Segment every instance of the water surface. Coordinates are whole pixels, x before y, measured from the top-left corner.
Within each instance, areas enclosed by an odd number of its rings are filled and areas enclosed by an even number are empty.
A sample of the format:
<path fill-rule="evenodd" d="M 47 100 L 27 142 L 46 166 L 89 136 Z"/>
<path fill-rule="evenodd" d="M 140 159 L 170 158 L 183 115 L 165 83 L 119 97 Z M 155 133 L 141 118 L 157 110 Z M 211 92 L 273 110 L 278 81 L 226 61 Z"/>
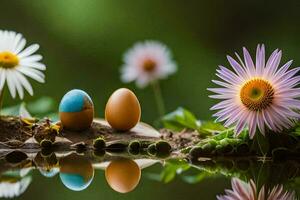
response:
<path fill-rule="evenodd" d="M 254 192 L 250 189 L 254 184 L 256 188 L 255 195 L 259 195 L 260 191 L 264 190 L 266 194 L 272 191 L 287 195 L 282 199 L 290 199 L 291 195 L 297 196 L 300 182 L 299 175 L 300 171 L 299 162 L 290 160 L 279 162 L 265 159 L 243 158 L 218 158 L 210 159 L 204 158 L 192 163 L 187 160 L 170 157 L 162 159 L 139 155 L 133 156 L 126 153 L 88 152 L 81 154 L 74 152 L 67 152 L 53 153 L 8 151 L 2 153 L 0 165 L 1 171 L 0 197 L 12 197 L 18 199 L 62 199 L 66 200 L 87 199 L 141 199 L 145 200 L 162 199 L 217 199 L 217 195 L 225 195 L 226 189 L 232 190 L 232 193 L 240 193 L 231 186 L 232 181 L 250 194 Z"/>

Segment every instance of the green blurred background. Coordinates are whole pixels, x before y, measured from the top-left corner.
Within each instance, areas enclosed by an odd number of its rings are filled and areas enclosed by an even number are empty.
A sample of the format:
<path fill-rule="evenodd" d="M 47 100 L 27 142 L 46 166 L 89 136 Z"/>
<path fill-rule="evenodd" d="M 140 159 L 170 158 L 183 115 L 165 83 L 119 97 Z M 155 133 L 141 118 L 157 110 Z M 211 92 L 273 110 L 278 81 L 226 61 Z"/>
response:
<path fill-rule="evenodd" d="M 123 53 L 136 42 L 148 39 L 158 40 L 168 45 L 172 51 L 179 68 L 177 73 L 161 83 L 167 111 L 172 111 L 180 105 L 189 109 L 202 119 L 208 119 L 211 115 L 209 108 L 214 102 L 208 98 L 206 88 L 212 86 L 211 79 L 216 78 L 215 71 L 218 64 L 227 65 L 226 54 L 232 54 L 236 51 L 241 52 L 241 48 L 246 45 L 254 55 L 256 44 L 261 43 L 266 44 L 268 54 L 277 47 L 283 50 L 283 60 L 295 59 L 294 66 L 299 65 L 300 33 L 300 2 L 295 0 L 288 1 L 248 0 L 241 1 L 209 0 L 204 1 L 198 0 L 185 1 L 179 0 L 64 0 L 1 0 L 0 28 L 22 32 L 29 44 L 38 42 L 42 48 L 38 51 L 44 56 L 43 62 L 47 65 L 46 76 L 46 84 L 38 84 L 33 81 L 35 97 L 26 96 L 25 101 L 31 101 L 42 96 L 52 96 L 58 104 L 60 99 L 69 89 L 80 88 L 87 91 L 92 97 L 95 103 L 97 116 L 103 117 L 105 104 L 111 93 L 119 87 L 128 87 L 135 91 L 142 105 L 142 120 L 151 123 L 157 119 L 158 115 L 151 87 L 142 90 L 136 88 L 134 84 L 123 84 L 120 80 L 120 69 Z M 49 192 L 57 198 L 81 199 L 83 194 L 90 195 L 90 199 L 114 199 L 121 196 L 116 195 L 97 198 L 97 193 L 91 193 L 85 192 L 80 195 L 60 196 L 69 193 L 60 192 L 57 197 L 55 191 L 58 186 L 53 185 Z M 185 190 L 180 182 L 176 182 L 164 192 L 164 198 L 175 191 L 189 192 L 196 195 L 198 185 L 184 187 L 194 187 L 193 191 Z M 30 195 L 40 193 L 47 194 L 47 190 L 39 188 L 36 182 L 35 187 L 31 187 Z M 6 94 L 5 106 L 13 105 L 19 103 L 18 99 L 14 100 Z M 146 196 L 140 188 L 135 194 L 127 197 L 129 199 Z M 150 194 L 156 183 L 149 183 L 145 193 Z M 213 191 L 215 183 L 208 181 L 206 187 Z M 92 188 L 99 187 L 101 193 L 103 180 Z M 44 183 L 46 179 L 36 178 L 35 180 Z"/>
<path fill-rule="evenodd" d="M 35 97 L 26 96 L 25 102 L 43 96 L 51 96 L 58 102 L 67 91 L 73 88 L 80 88 L 87 91 L 92 97 L 95 103 L 97 116 L 103 117 L 103 112 L 107 99 L 114 90 L 120 87 L 129 87 L 135 91 L 142 105 L 142 120 L 151 123 L 158 117 L 154 96 L 150 87 L 142 90 L 136 88 L 134 84 L 123 84 L 120 80 L 120 69 L 123 53 L 137 41 L 148 39 L 154 39 L 166 43 L 170 48 L 178 65 L 178 72 L 168 79 L 161 82 L 167 111 L 171 111 L 182 105 L 191 110 L 201 119 L 208 119 L 211 115 L 209 108 L 214 103 L 208 97 L 207 87 L 212 86 L 211 79 L 216 78 L 215 71 L 218 64 L 227 65 L 226 54 L 232 54 L 236 51 L 241 52 L 242 45 L 248 47 L 253 56 L 257 42 L 266 44 L 268 54 L 274 49 L 279 48 L 283 50 L 283 60 L 294 59 L 294 65 L 299 65 L 298 52 L 300 48 L 299 25 L 299 14 L 300 3 L 296 1 L 241 1 L 209 0 L 205 1 L 155 0 L 150 1 L 132 0 L 50 0 L 1 0 L 0 25 L 1 29 L 13 30 L 24 34 L 29 44 L 37 42 L 41 45 L 40 53 L 44 56 L 43 62 L 47 65 L 46 78 L 46 84 L 40 84 L 31 81 L 34 85 Z M 15 104 L 20 100 L 14 101 L 6 94 L 5 106 Z"/>

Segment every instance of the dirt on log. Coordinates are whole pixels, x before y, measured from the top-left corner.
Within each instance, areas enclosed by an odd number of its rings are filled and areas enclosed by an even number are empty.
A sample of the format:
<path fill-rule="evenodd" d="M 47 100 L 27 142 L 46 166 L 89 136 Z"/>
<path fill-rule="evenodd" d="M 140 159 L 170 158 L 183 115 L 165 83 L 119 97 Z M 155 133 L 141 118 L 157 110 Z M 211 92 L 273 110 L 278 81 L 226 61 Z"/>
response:
<path fill-rule="evenodd" d="M 136 127 L 129 131 L 125 132 L 119 132 L 113 129 L 103 120 L 99 119 L 95 119 L 90 128 L 84 131 L 76 132 L 64 129 L 59 122 L 54 124 L 50 119 L 44 119 L 40 120 L 32 118 L 22 118 L 14 116 L 1 116 L 0 121 L 0 149 L 11 148 L 22 148 L 40 148 L 43 141 L 48 141 L 62 147 L 70 147 L 78 145 L 93 146 L 94 141 L 98 138 L 102 138 L 108 146 L 117 143 L 128 145 L 131 141 L 137 141 L 148 144 L 158 141 L 163 140 L 167 141 L 171 146 L 173 150 L 178 150 L 198 142 L 199 140 L 197 133 L 190 131 L 183 131 L 180 135 L 169 130 L 165 129 L 158 131 L 144 123 L 139 123 Z"/>

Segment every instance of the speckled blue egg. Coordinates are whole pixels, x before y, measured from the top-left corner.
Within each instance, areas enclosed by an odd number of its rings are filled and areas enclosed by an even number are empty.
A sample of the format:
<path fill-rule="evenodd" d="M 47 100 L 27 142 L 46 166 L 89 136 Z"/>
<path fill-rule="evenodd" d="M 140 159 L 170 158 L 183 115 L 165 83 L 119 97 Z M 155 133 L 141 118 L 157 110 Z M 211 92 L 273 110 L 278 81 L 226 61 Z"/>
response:
<path fill-rule="evenodd" d="M 73 89 L 64 95 L 60 103 L 59 108 L 59 114 L 61 122 L 63 126 L 63 128 L 76 131 L 82 131 L 88 129 L 91 125 L 93 120 L 94 114 L 94 106 L 92 101 L 90 97 L 87 93 L 82 90 L 77 89 Z"/>
<path fill-rule="evenodd" d="M 76 191 L 80 191 L 85 189 L 89 186 L 93 179 L 94 175 L 94 170 L 90 161 L 84 157 L 75 154 L 71 154 L 71 155 L 61 159 L 60 162 L 60 173 L 59 175 L 62 182 L 65 186 L 71 190 Z"/>

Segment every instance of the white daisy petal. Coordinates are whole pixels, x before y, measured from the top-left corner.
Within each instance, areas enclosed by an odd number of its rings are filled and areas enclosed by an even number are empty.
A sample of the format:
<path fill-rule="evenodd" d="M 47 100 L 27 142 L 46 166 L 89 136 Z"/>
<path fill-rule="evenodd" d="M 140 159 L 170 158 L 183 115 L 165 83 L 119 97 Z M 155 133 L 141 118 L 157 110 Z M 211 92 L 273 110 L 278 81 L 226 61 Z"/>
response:
<path fill-rule="evenodd" d="M 18 33 L 18 35 L 17 33 L 15 37 L 12 46 L 13 44 L 13 48 L 12 52 L 16 52 L 17 47 L 20 42 L 22 38 L 22 34 Z"/>
<path fill-rule="evenodd" d="M 13 76 L 12 78 L 13 74 L 9 71 L 11 70 L 7 70 L 6 73 L 7 76 L 6 77 L 7 82 L 10 93 L 13 98 L 17 97 L 16 96 L 16 87 L 13 80 Z"/>
<path fill-rule="evenodd" d="M 16 48 L 13 53 L 16 54 L 17 54 L 24 49 L 24 48 L 26 44 L 26 41 L 23 37 L 17 45 Z"/>
<path fill-rule="evenodd" d="M 34 44 L 28 47 L 20 53 L 19 52 L 18 57 L 22 59 L 23 58 L 33 54 L 35 52 L 39 49 L 39 45 L 38 44 Z"/>
<path fill-rule="evenodd" d="M 24 67 L 20 67 L 16 69 L 18 70 L 18 71 L 35 80 L 41 83 L 44 83 L 45 82 L 44 77 L 39 76 L 42 74 L 39 74 L 39 71 L 29 68 Z"/>
<path fill-rule="evenodd" d="M 14 42 L 16 33 L 11 31 L 8 33 L 7 46 L 8 51 L 13 51 L 14 48 L 13 43 Z"/>
<path fill-rule="evenodd" d="M 33 95 L 33 91 L 32 87 L 28 81 L 25 77 L 25 76 L 20 73 L 21 72 L 16 71 L 15 73 L 17 77 L 20 81 L 21 83 L 30 95 Z"/>
<path fill-rule="evenodd" d="M 1 69 L 0 67 L 0 92 L 3 88 L 5 83 L 6 77 L 6 70 L 5 69 Z"/>
<path fill-rule="evenodd" d="M 12 71 L 11 69 L 10 74 L 11 72 L 11 77 L 13 81 L 17 91 L 19 95 L 20 99 L 23 99 L 24 95 L 24 92 L 21 84 L 17 78 L 15 72 L 17 71 Z"/>
<path fill-rule="evenodd" d="M 22 58 L 21 62 L 25 64 L 26 63 L 38 62 L 39 61 L 42 59 L 42 56 L 37 54 L 36 55 L 32 55 L 28 57 Z"/>
<path fill-rule="evenodd" d="M 20 65 L 23 66 L 33 68 L 40 70 L 46 70 L 46 66 L 42 63 L 36 62 L 22 62 L 21 60 Z"/>

